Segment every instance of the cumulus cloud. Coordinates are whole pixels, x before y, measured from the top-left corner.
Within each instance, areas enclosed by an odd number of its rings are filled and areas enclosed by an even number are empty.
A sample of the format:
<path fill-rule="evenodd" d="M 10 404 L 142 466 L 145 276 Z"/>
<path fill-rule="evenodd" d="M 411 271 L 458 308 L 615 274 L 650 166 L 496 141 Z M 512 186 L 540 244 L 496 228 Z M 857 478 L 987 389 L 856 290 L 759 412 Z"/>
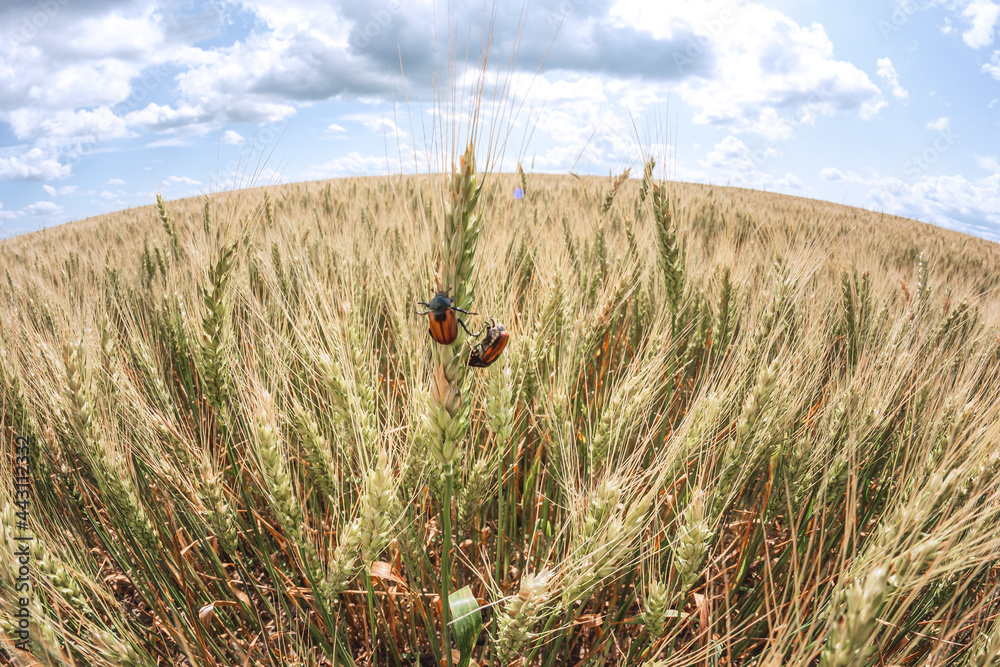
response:
<path fill-rule="evenodd" d="M 764 170 L 765 165 L 774 158 L 781 155 L 780 148 L 772 142 L 766 142 L 762 147 L 752 149 L 737 137 L 730 135 L 716 143 L 700 163 L 709 173 L 722 176 L 727 184 L 742 187 L 771 190 L 794 191 L 804 189 L 804 183 L 795 175 L 787 173 L 783 176 L 775 177 Z"/>
<path fill-rule="evenodd" d="M 184 71 L 204 60 L 215 48 L 201 49 L 194 44 L 219 33 L 226 18 L 217 5 L 173 3 L 166 7 L 148 0 L 74 0 L 68 3 L 4 3 L 0 8 L 0 23 L 13 29 L 2 38 L 4 46 L 0 50 L 0 121 L 7 122 L 17 139 L 30 142 L 51 158 L 42 168 L 35 157 L 28 166 L 7 157 L 0 167 L 0 178 L 48 178 L 65 176 L 71 167 L 56 168 L 60 161 L 71 163 L 103 142 L 131 135 L 130 127 L 141 131 L 204 133 L 229 118 L 247 116 L 238 100 L 218 94 L 209 99 L 235 102 L 232 115 L 222 107 L 203 108 L 183 97 L 171 100 L 177 85 L 167 85 L 178 69 Z M 291 113 L 291 105 L 268 102 L 267 118 Z"/>
<path fill-rule="evenodd" d="M 1000 171 L 983 178 L 970 180 L 961 175 L 924 175 L 909 181 L 875 172 L 865 175 L 828 168 L 821 172 L 827 180 L 848 182 L 866 190 L 865 205 L 877 210 L 912 218 L 990 239 L 1000 242 Z"/>
<path fill-rule="evenodd" d="M 929 121 L 926 125 L 926 129 L 941 132 L 947 132 L 951 130 L 950 118 L 946 116 L 943 116 L 935 120 Z"/>
<path fill-rule="evenodd" d="M 990 62 L 986 63 L 982 66 L 982 71 L 991 75 L 995 79 L 1000 81 L 1000 51 L 994 51 L 991 58 Z M 990 109 L 993 105 L 993 102 L 990 103 Z"/>
<path fill-rule="evenodd" d="M 994 173 L 1000 173 L 1000 163 L 996 156 L 986 155 L 975 155 L 974 160 L 979 168 Z"/>
<path fill-rule="evenodd" d="M 371 173 L 385 164 L 385 158 L 381 156 L 364 156 L 355 150 L 347 155 L 336 158 L 328 162 L 313 166 L 306 171 L 304 175 L 307 179 L 320 179 L 367 173 Z"/>
<path fill-rule="evenodd" d="M 537 156 L 534 162 L 539 169 L 565 171 L 617 162 L 630 156 L 635 159 L 635 141 L 624 106 L 623 93 L 616 83 L 591 75 L 568 74 L 558 78 L 551 74 L 534 79 L 532 92 L 548 102 L 534 119 L 533 131 L 550 138 L 555 145 Z M 518 90 L 518 96 L 525 96 L 524 90 Z"/>
<path fill-rule="evenodd" d="M 50 201 L 39 201 L 24 208 L 25 213 L 32 216 L 42 216 L 55 214 L 62 211 L 62 207 Z"/>
<path fill-rule="evenodd" d="M 347 50 L 344 24 L 335 22 L 336 14 L 317 5 L 309 11 L 309 23 L 292 25 L 285 20 L 273 26 L 271 31 L 251 33 L 246 40 L 233 45 L 199 53 L 176 78 L 182 99 L 199 105 L 218 119 L 233 123 L 260 123 L 283 119 L 295 111 L 289 102 L 310 102 L 327 99 L 340 95 L 384 95 L 389 88 L 388 70 L 376 71 L 366 58 L 351 55 Z"/>
<path fill-rule="evenodd" d="M 108 107 L 100 107 L 93 110 L 43 110 L 39 108 L 23 108 L 8 113 L 7 119 L 15 135 L 22 140 L 34 140 L 39 146 L 49 146 L 58 148 L 83 144 L 93 144 L 125 136 L 127 132 L 125 121 L 117 116 Z"/>
<path fill-rule="evenodd" d="M 990 0 L 970 0 L 962 11 L 962 15 L 967 21 L 970 27 L 962 33 L 963 41 L 969 46 L 976 49 L 992 45 L 994 39 L 995 27 L 1000 17 L 1000 5 Z"/>
<path fill-rule="evenodd" d="M 877 74 L 886 84 L 894 96 L 905 104 L 909 101 L 910 94 L 907 90 L 903 88 L 899 82 L 898 75 L 889 57 L 877 59 Z"/>
<path fill-rule="evenodd" d="M 845 180 L 849 177 L 837 168 L 827 167 L 820 170 L 820 175 L 823 179 L 836 182 Z"/>
<path fill-rule="evenodd" d="M 210 114 L 206 113 L 201 107 L 184 104 L 177 108 L 167 105 L 152 103 L 142 109 L 128 113 L 125 118 L 129 125 L 140 125 L 154 131 L 174 130 L 184 127 L 192 127 L 197 128 L 206 124 L 212 120 Z"/>
<path fill-rule="evenodd" d="M 368 174 L 378 174 L 406 172 L 414 171 L 412 161 L 401 160 L 397 157 L 382 155 L 365 155 L 357 151 L 352 151 L 347 154 L 333 159 L 325 163 L 310 167 L 303 175 L 305 179 L 323 179 Z"/>
<path fill-rule="evenodd" d="M 53 180 L 67 177 L 70 173 L 70 166 L 59 162 L 55 155 L 36 147 L 18 155 L 0 156 L 0 180 Z"/>
<path fill-rule="evenodd" d="M 945 18 L 941 27 L 941 32 L 947 35 L 961 31 L 962 40 L 969 47 L 977 49 L 992 45 L 995 39 L 996 27 L 1000 19 L 1000 4 L 995 0 L 922 0 L 918 3 L 911 0 L 896 0 L 897 11 L 903 11 L 908 15 L 920 8 L 942 6 L 953 14 Z M 956 26 L 955 22 L 964 25 L 964 29 Z"/>
<path fill-rule="evenodd" d="M 833 45 L 822 25 L 815 23 L 805 28 L 777 10 L 759 4 L 728 0 L 701 2 L 686 0 L 668 3 L 649 3 L 642 0 L 622 0 L 614 6 L 622 20 L 634 26 L 641 26 L 659 36 L 671 35 L 679 26 L 687 26 L 697 34 L 690 51 L 697 54 L 699 48 L 711 48 L 715 55 L 710 73 L 685 78 L 677 88 L 684 101 L 696 108 L 695 121 L 723 126 L 735 132 L 752 132 L 773 140 L 790 137 L 797 124 L 812 124 L 817 116 L 845 112 L 871 119 L 885 104 L 881 92 L 865 73 L 850 62 L 835 59 Z"/>
<path fill-rule="evenodd" d="M 106 181 L 105 185 L 125 185 L 127 181 L 117 178 L 111 178 Z"/>
<path fill-rule="evenodd" d="M 350 114 L 341 117 L 339 120 L 359 123 L 369 131 L 380 135 L 385 134 L 397 136 L 406 136 L 406 132 L 400 129 L 392 119 L 383 116 L 375 113 L 363 113 L 361 114 Z"/>
<path fill-rule="evenodd" d="M 710 46 L 689 57 L 686 53 L 696 36 L 690 26 L 678 25 L 667 35 L 653 33 L 645 26 L 621 20 L 615 13 L 614 3 L 608 0 L 537 0 L 530 5 L 530 15 L 526 21 L 519 11 L 499 11 L 491 22 L 494 58 L 507 57 L 517 46 L 517 66 L 533 73 L 541 62 L 541 72 L 569 71 L 614 77 L 664 81 L 677 80 L 693 73 L 708 73 L 715 59 L 715 51 Z M 375 72 L 398 71 L 400 51 L 408 56 L 404 65 L 409 79 L 425 86 L 432 83 L 438 72 L 439 55 L 448 53 L 451 46 L 447 41 L 450 27 L 483 24 L 483 4 L 474 0 L 453 0 L 446 17 L 429 11 L 429 3 L 394 0 L 369 3 L 359 3 L 341 0 L 336 4 L 345 24 L 350 26 L 347 38 L 351 54 L 369 63 Z M 438 34 L 437 42 L 425 36 Z"/>
<path fill-rule="evenodd" d="M 75 194 L 79 186 L 74 185 L 57 188 L 47 184 L 43 184 L 43 190 L 50 196 L 65 196 Z"/>
<path fill-rule="evenodd" d="M 52 178 L 61 162 L 69 164 L 107 140 L 152 134 L 142 142 L 147 149 L 186 144 L 184 137 L 197 137 L 238 123 L 267 124 L 278 135 L 301 106 L 336 97 L 346 100 L 385 99 L 398 76 L 401 52 L 408 93 L 418 97 L 440 81 L 439 64 L 454 46 L 447 40 L 453 26 L 481 24 L 483 4 L 474 0 L 453 0 L 448 15 L 431 13 L 427 3 L 381 0 L 368 4 L 337 0 L 325 4 L 302 0 L 247 0 L 236 7 L 171 6 L 169 12 L 148 0 L 74 0 L 53 16 L 43 31 L 0 57 L 0 119 L 9 123 L 16 136 L 51 156 L 46 176 Z M 531 95 L 546 105 L 537 115 L 540 130 L 572 146 L 553 149 L 539 159 L 548 164 L 599 162 L 613 151 L 629 151 L 632 140 L 627 124 L 604 120 L 609 111 L 622 116 L 664 101 L 668 83 L 696 110 L 696 122 L 717 124 L 733 132 L 753 132 L 772 139 L 790 137 L 798 124 L 813 122 L 818 115 L 846 112 L 871 117 L 885 103 L 878 88 L 856 66 L 833 57 L 833 46 L 821 25 L 803 27 L 780 12 L 740 0 L 684 0 L 658 5 L 636 0 L 536 0 L 527 21 L 516 11 L 499 11 L 492 26 L 494 64 L 518 49 L 515 71 L 531 79 Z M 355 114 L 329 126 L 330 133 L 343 132 L 345 123 L 357 122 L 373 133 L 407 136 L 393 121 L 373 114 Z M 237 12 L 252 28 L 232 42 L 204 45 Z M 0 14 L 15 22 L 26 13 L 0 7 Z M 238 144 L 238 133 L 223 131 L 222 144 Z M 596 81 L 598 95 L 589 97 L 579 89 Z M 511 88 L 511 99 L 524 100 L 529 90 Z M 573 97 L 581 98 L 583 108 L 566 108 Z M 16 167 L 0 164 L 0 173 L 17 174 Z"/>
<path fill-rule="evenodd" d="M 77 0 L 60 6 L 30 35 L 15 35 L 10 51 L 0 53 L 0 119 L 14 123 L 19 136 L 34 136 L 52 131 L 39 125 L 41 118 L 51 119 L 51 111 L 101 113 L 101 128 L 89 134 L 102 138 L 120 137 L 126 126 L 153 132 L 204 133 L 225 123 L 260 123 L 280 121 L 294 113 L 296 105 L 339 96 L 387 96 L 393 72 L 399 73 L 401 51 L 408 84 L 428 90 L 437 80 L 440 55 L 449 53 L 449 23 L 475 25 L 482 21 L 482 4 L 473 0 L 454 0 L 447 15 L 436 16 L 423 2 L 403 3 L 398 0 L 364 5 L 343 0 L 321 3 L 302 0 L 249 0 L 228 13 L 243 13 L 253 26 L 246 36 L 229 44 L 201 47 L 200 41 L 219 33 L 227 18 L 218 7 L 170 5 L 169 12 L 147 0 L 108 2 Z M 575 0 L 568 14 L 563 0 L 540 0 L 532 5 L 532 20 L 525 23 L 517 12 L 499 11 L 493 24 L 494 54 L 512 53 L 520 29 L 519 63 L 531 72 L 544 60 L 546 69 L 598 72 L 609 75 L 663 81 L 705 71 L 713 59 L 709 48 L 684 73 L 673 65 L 693 35 L 683 28 L 669 37 L 656 37 L 640 27 L 620 23 L 608 13 L 608 2 Z M 5 4 L 0 11 L 6 25 L 29 23 L 34 7 L 31 3 L 18 9 Z M 68 126 L 70 119 L 54 119 L 49 125 Z M 118 118 L 106 117 L 115 108 Z"/>
<path fill-rule="evenodd" d="M 226 130 L 221 137 L 221 143 L 228 145 L 237 145 L 245 141 L 245 138 L 237 132 L 230 130 Z"/>
<path fill-rule="evenodd" d="M 168 147 L 189 146 L 193 145 L 194 141 L 193 137 L 189 136 L 172 136 L 170 137 L 149 142 L 143 146 L 146 148 L 157 148 Z"/>

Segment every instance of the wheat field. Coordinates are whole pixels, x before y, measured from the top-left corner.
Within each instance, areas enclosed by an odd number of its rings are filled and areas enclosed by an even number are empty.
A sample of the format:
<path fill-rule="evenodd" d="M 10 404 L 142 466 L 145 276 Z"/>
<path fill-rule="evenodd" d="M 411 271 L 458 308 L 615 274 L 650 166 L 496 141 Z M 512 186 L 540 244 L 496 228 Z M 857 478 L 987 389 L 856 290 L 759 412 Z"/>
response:
<path fill-rule="evenodd" d="M 258 188 L 152 204 L 0 242 L 0 426 L 4 485 L 0 499 L 4 567 L 0 573 L 2 658 L 13 665 L 512 665 L 553 667 L 613 665 L 996 665 L 1000 648 L 997 552 L 1000 548 L 1000 310 L 1000 245 L 908 220 L 802 198 L 666 181 L 655 161 L 607 178 L 477 172 L 471 147 L 449 174 L 346 179 Z M 438 345 L 418 311 L 438 290 L 449 290 L 472 333 L 495 319 L 510 332 L 509 345 L 489 368 L 468 367 L 470 336 Z M 30 654 L 17 647 L 30 634 Z"/>

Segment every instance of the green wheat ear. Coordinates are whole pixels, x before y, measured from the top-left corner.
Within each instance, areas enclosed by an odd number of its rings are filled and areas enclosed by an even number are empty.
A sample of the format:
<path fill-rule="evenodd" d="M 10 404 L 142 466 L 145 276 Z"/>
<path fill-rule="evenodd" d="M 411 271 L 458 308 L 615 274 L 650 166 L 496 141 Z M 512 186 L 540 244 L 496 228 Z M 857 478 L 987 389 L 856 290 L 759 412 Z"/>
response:
<path fill-rule="evenodd" d="M 496 645 L 499 664 L 507 664 L 520 654 L 537 637 L 531 630 L 542 617 L 542 610 L 548 601 L 555 583 L 554 573 L 548 569 L 532 574 L 527 574 L 522 578 L 517 596 L 508 601 L 499 616 Z"/>
<path fill-rule="evenodd" d="M 663 582 L 654 581 L 648 586 L 644 597 L 642 619 L 648 630 L 650 643 L 655 643 L 664 634 L 664 626 L 669 615 L 670 591 Z"/>
<path fill-rule="evenodd" d="M 158 214 L 162 225 L 170 240 L 172 250 L 175 261 L 180 261 L 180 248 L 175 229 L 172 221 L 166 208 L 165 202 L 161 195 L 157 192 L 156 198 Z"/>
<path fill-rule="evenodd" d="M 203 217 L 203 230 L 206 235 L 210 234 L 212 225 L 211 202 L 207 194 L 204 198 Z"/>
<path fill-rule="evenodd" d="M 201 370 L 206 382 L 208 398 L 220 416 L 223 424 L 227 423 L 232 381 L 230 375 L 229 346 L 230 342 L 229 303 L 227 296 L 227 288 L 236 259 L 237 244 L 233 243 L 220 248 L 216 263 L 210 267 L 207 282 L 203 289 L 203 301 L 205 312 L 202 321 L 201 357 L 202 361 Z"/>
<path fill-rule="evenodd" d="M 444 240 L 441 247 L 443 268 L 440 275 L 449 276 L 454 288 L 454 302 L 456 306 L 467 310 L 471 308 L 473 295 L 472 288 L 475 252 L 480 230 L 479 214 L 476 209 L 481 189 L 476 177 L 474 148 L 470 144 L 449 180 L 450 190 L 445 207 Z M 461 333 L 452 346 L 434 345 L 434 364 L 431 381 L 431 400 L 424 422 L 429 434 L 430 454 L 444 469 L 460 460 L 462 442 L 469 427 L 468 416 L 469 400 L 462 395 L 465 372 L 463 352 L 463 337 Z"/>
<path fill-rule="evenodd" d="M 676 317 L 684 291 L 685 281 L 685 266 L 683 252 L 678 240 L 677 227 L 671 211 L 665 183 L 653 182 L 652 187 L 653 214 L 659 254 L 658 261 L 663 278 L 667 298 L 671 313 Z"/>

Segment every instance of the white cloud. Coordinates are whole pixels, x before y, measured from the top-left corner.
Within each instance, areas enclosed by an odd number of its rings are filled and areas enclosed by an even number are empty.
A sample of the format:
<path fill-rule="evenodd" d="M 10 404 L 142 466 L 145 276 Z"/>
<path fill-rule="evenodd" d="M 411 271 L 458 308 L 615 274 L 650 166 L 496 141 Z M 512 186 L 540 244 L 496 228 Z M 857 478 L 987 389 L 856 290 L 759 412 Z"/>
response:
<path fill-rule="evenodd" d="M 958 31 L 953 18 L 966 26 L 961 32 L 962 38 L 967 46 L 977 49 L 993 45 L 997 23 L 1000 19 L 1000 5 L 994 0 L 921 0 L 917 3 L 913 0 L 896 0 L 897 12 L 903 12 L 907 15 L 911 14 L 919 8 L 942 6 L 953 13 L 954 17 L 946 17 L 940 30 L 943 34 L 948 35 Z"/>
<path fill-rule="evenodd" d="M 116 115 L 107 107 L 100 107 L 91 111 L 84 109 L 75 111 L 69 110 L 43 110 L 39 108 L 22 108 L 9 113 L 7 119 L 15 135 L 20 139 L 34 139 L 42 146 L 60 147 L 85 143 L 94 143 L 125 136 L 127 132 L 125 121 Z"/>
<path fill-rule="evenodd" d="M 733 132 L 753 132 L 772 140 L 789 138 L 797 124 L 811 124 L 818 115 L 829 115 L 839 112 L 855 112 L 863 118 L 872 118 L 885 104 L 881 92 L 864 72 L 851 63 L 835 58 L 833 45 L 821 24 L 801 26 L 778 10 L 739 0 L 678 0 L 668 3 L 650 3 L 643 0 L 620 0 L 611 11 L 627 23 L 664 38 L 683 26 L 693 29 L 701 37 L 691 43 L 690 53 L 711 53 L 714 57 L 714 69 L 709 76 L 695 76 L 681 82 L 677 89 L 682 98 L 696 109 L 695 121 L 728 127 Z"/>
<path fill-rule="evenodd" d="M 194 185 L 198 186 L 203 184 L 201 182 L 191 178 L 184 176 L 171 175 L 167 180 L 170 183 L 177 183 L 187 185 Z"/>
<path fill-rule="evenodd" d="M 893 95 L 905 104 L 909 101 L 909 92 L 903 88 L 899 82 L 898 75 L 893 64 L 889 57 L 877 59 L 877 75 L 882 78 L 889 87 Z"/>
<path fill-rule="evenodd" d="M 401 130 L 392 119 L 383 116 L 375 113 L 362 113 L 342 116 L 339 120 L 359 123 L 371 132 L 381 135 L 383 134 L 402 137 L 407 136 L 405 131 Z"/>
<path fill-rule="evenodd" d="M 781 153 L 775 146 L 767 146 L 752 152 L 742 140 L 730 135 L 721 141 L 717 142 L 702 161 L 703 166 L 718 170 L 729 170 L 738 172 L 751 171 L 760 167 L 772 157 Z"/>
<path fill-rule="evenodd" d="M 1000 172 L 975 180 L 969 180 L 961 175 L 921 176 L 915 180 L 908 181 L 874 172 L 866 176 L 829 168 L 823 170 L 829 180 L 841 180 L 866 189 L 865 205 L 875 209 L 920 220 L 994 240 L 1000 240 Z"/>
<path fill-rule="evenodd" d="M 1000 163 L 996 156 L 986 155 L 975 155 L 974 160 L 979 168 L 994 173 L 1000 173 Z"/>
<path fill-rule="evenodd" d="M 991 75 L 996 80 L 1000 81 L 1000 51 L 994 51 L 989 63 L 985 63 L 982 67 L 982 71 Z M 995 100 L 990 103 L 990 109 L 996 101 L 996 100 Z"/>
<path fill-rule="evenodd" d="M 320 179 L 370 174 L 383 174 L 399 172 L 400 164 L 398 159 L 391 157 L 387 159 L 385 155 L 363 155 L 355 150 L 345 155 L 334 159 L 322 164 L 312 166 L 301 176 L 305 179 Z"/>
<path fill-rule="evenodd" d="M 295 107 L 285 101 L 295 99 L 317 100 L 332 97 L 343 90 L 347 79 L 364 76 L 364 68 L 357 65 L 352 73 L 347 66 L 346 26 L 336 26 L 336 14 L 316 5 L 312 24 L 290 24 L 286 15 L 282 21 L 268 24 L 268 31 L 250 33 L 245 40 L 209 51 L 192 51 L 190 60 L 184 63 L 187 68 L 176 76 L 181 99 L 204 110 L 205 117 L 217 123 L 260 123 L 280 121 L 295 113 Z M 248 3 L 251 9 L 261 12 L 260 3 Z M 377 89 L 374 81 L 368 80 L 373 92 Z M 289 15 L 297 13 L 289 2 Z M 337 33 L 346 35 L 342 40 L 335 40 Z M 322 21 L 316 16 L 325 13 Z"/>
<path fill-rule="evenodd" d="M 19 212 L 4 210 L 2 201 L 0 203 L 0 220 L 8 220 L 20 217 L 21 213 Z"/>
<path fill-rule="evenodd" d="M 200 106 L 193 106 L 185 104 L 177 108 L 167 105 L 162 105 L 155 103 L 151 103 L 143 109 L 131 112 L 126 115 L 125 120 L 129 125 L 139 125 L 155 131 L 173 130 L 193 125 L 200 128 L 200 133 L 209 130 L 207 126 L 211 120 Z"/>
<path fill-rule="evenodd" d="M 787 173 L 781 177 L 775 177 L 763 170 L 764 166 L 773 158 L 782 155 L 780 150 L 773 142 L 768 142 L 762 148 L 751 149 L 742 140 L 730 135 L 713 146 L 700 163 L 708 172 L 710 179 L 717 182 L 720 177 L 729 185 L 758 189 L 777 190 L 802 190 L 805 186 L 798 177 Z"/>
<path fill-rule="evenodd" d="M 127 181 L 117 178 L 111 178 L 106 181 L 105 185 L 125 185 Z"/>
<path fill-rule="evenodd" d="M 343 126 L 333 123 L 328 126 L 327 130 L 332 133 L 342 133 L 347 131 Z"/>
<path fill-rule="evenodd" d="M 174 136 L 149 142 L 143 148 L 157 148 L 166 147 L 189 146 L 194 144 L 193 138 L 188 136 Z"/>
<path fill-rule="evenodd" d="M 50 215 L 58 213 L 62 211 L 62 207 L 50 201 L 39 201 L 30 205 L 29 205 L 24 208 L 25 213 L 32 216 L 43 215 Z"/>
<path fill-rule="evenodd" d="M 1000 17 L 1000 5 L 990 0 L 971 0 L 963 9 L 962 16 L 968 20 L 970 27 L 962 34 L 963 40 L 970 47 L 976 49 L 992 45 L 994 39 L 995 27 Z"/>
<path fill-rule="evenodd" d="M 58 189 L 48 184 L 43 184 L 43 190 L 50 196 L 64 196 L 74 194 L 78 187 L 77 185 L 64 186 Z"/>
<path fill-rule="evenodd" d="M 531 93 L 546 102 L 544 107 L 533 119 L 533 131 L 550 139 L 555 145 L 535 157 L 535 167 L 544 170 L 580 170 L 584 168 L 613 164 L 629 157 L 635 158 L 635 139 L 620 98 L 615 92 L 617 83 L 600 77 L 566 73 L 561 79 L 555 79 L 552 75 L 540 77 L 534 80 Z M 519 88 L 518 95 L 524 95 L 526 88 Z"/>
<path fill-rule="evenodd" d="M 237 145 L 245 141 L 245 138 L 237 132 L 230 130 L 226 130 L 221 137 L 221 143 L 229 145 Z"/>
<path fill-rule="evenodd" d="M 0 99 L 9 95 L 16 95 L 0 102 L 0 109 L 37 108 L 50 110 L 112 106 L 125 100 L 131 92 L 129 80 L 140 72 L 142 68 L 119 59 L 109 58 L 98 60 L 83 58 L 76 62 L 53 59 L 53 52 L 66 56 L 64 45 L 54 45 L 44 50 L 35 45 L 14 46 L 1 61 L 5 66 L 0 71 Z"/>
<path fill-rule="evenodd" d="M 282 172 L 269 167 L 265 167 L 252 173 L 240 170 L 217 175 L 214 182 L 215 191 L 233 189 L 234 190 L 287 183 L 287 179 Z M 305 175 L 300 178 L 325 178 L 325 176 L 309 176 Z"/>
<path fill-rule="evenodd" d="M 951 129 L 949 117 L 943 116 L 935 120 L 931 121 L 926 124 L 926 129 L 941 132 L 947 132 Z"/>
<path fill-rule="evenodd" d="M 201 134 L 220 126 L 225 119 L 255 115 L 247 110 L 261 105 L 280 112 L 256 116 L 264 119 L 293 112 L 292 106 L 261 98 L 248 89 L 255 83 L 249 77 L 247 87 L 236 89 L 217 86 L 210 96 L 197 89 L 191 97 L 173 79 L 178 68 L 181 73 L 211 63 L 212 54 L 221 48 L 193 46 L 223 27 L 224 14 L 218 7 L 208 6 L 193 10 L 176 3 L 159 4 L 146 0 L 122 3 L 53 3 L 57 11 L 49 14 L 44 27 L 22 35 L 21 18 L 29 25 L 37 3 L 22 3 L 22 9 L 5 8 L 3 20 L 15 28 L 0 50 L 0 121 L 9 123 L 14 136 L 43 150 L 55 161 L 47 167 L 48 176 L 71 169 L 55 170 L 53 165 L 61 161 L 73 165 L 82 154 L 100 150 L 101 143 L 142 131 Z M 22 165 L 2 164 L 0 173 L 25 171 Z"/>
<path fill-rule="evenodd" d="M 35 147 L 20 155 L 0 156 L 0 180 L 53 180 L 67 177 L 70 173 L 71 169 L 69 165 L 61 164 L 51 152 Z"/>
<path fill-rule="evenodd" d="M 836 182 L 846 180 L 849 176 L 835 168 L 829 167 L 821 170 L 820 175 L 823 179 Z"/>

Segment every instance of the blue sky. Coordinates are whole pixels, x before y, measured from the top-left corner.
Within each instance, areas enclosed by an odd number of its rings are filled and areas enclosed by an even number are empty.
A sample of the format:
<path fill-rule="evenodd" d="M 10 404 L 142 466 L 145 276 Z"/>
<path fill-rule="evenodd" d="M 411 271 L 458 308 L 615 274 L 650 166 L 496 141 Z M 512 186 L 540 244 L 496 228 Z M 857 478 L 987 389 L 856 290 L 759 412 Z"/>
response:
<path fill-rule="evenodd" d="M 657 154 L 669 178 L 748 187 L 823 199 L 904 215 L 1000 241 L 1000 0 L 751 1 L 743 0 L 536 0 L 527 5 L 507 3 L 497 6 L 487 87 L 507 85 L 506 105 L 485 104 L 482 122 L 506 139 L 499 168 L 554 173 L 602 174 L 641 165 L 641 148 Z M 153 201 L 156 191 L 171 199 L 245 186 L 343 176 L 437 170 L 443 166 L 440 129 L 460 115 L 447 103 L 449 51 L 459 51 L 461 65 L 454 89 L 467 95 L 473 77 L 463 69 L 467 44 L 479 49 L 484 18 L 481 0 L 376 0 L 371 4 L 342 0 L 222 0 L 30 0 L 0 5 L 0 238 Z"/>

